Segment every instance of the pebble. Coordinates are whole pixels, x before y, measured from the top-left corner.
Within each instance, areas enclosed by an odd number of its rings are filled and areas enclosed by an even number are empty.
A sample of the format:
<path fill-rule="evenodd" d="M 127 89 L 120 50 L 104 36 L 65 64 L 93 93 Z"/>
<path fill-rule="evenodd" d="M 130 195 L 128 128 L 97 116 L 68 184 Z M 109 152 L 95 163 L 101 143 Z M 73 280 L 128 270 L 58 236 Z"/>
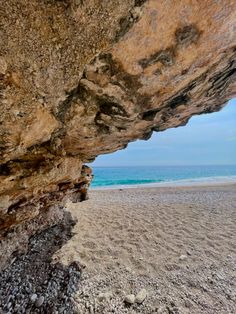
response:
<path fill-rule="evenodd" d="M 133 304 L 135 301 L 135 295 L 131 294 L 130 295 L 126 295 L 124 301 L 129 304 Z"/>
<path fill-rule="evenodd" d="M 185 303 L 185 307 L 190 308 L 192 307 L 192 302 L 188 299 L 186 299 L 184 303 Z"/>
<path fill-rule="evenodd" d="M 8 310 L 9 309 L 12 307 L 12 303 L 10 301 L 7 306 Z"/>
<path fill-rule="evenodd" d="M 107 291 L 109 292 L 101 293 L 98 295 L 98 299 L 99 301 L 108 300 L 112 298 L 112 292 L 111 291 Z"/>
<path fill-rule="evenodd" d="M 144 299 L 145 300 L 147 296 L 147 291 L 144 289 L 143 289 L 139 291 L 135 298 L 135 302 L 139 304 L 143 303 Z"/>
<path fill-rule="evenodd" d="M 37 299 L 37 294 L 32 294 L 30 297 L 31 302 L 33 302 L 34 303 Z"/>
<path fill-rule="evenodd" d="M 45 297 L 41 296 L 36 300 L 35 305 L 37 307 L 41 307 L 44 302 L 44 298 Z"/>
<path fill-rule="evenodd" d="M 163 306 L 159 307 L 159 309 L 157 310 L 157 314 L 163 314 L 167 313 L 166 308 L 165 306 Z"/>
<path fill-rule="evenodd" d="M 180 261 L 183 261 L 187 259 L 187 256 L 185 255 L 181 255 L 179 258 Z"/>

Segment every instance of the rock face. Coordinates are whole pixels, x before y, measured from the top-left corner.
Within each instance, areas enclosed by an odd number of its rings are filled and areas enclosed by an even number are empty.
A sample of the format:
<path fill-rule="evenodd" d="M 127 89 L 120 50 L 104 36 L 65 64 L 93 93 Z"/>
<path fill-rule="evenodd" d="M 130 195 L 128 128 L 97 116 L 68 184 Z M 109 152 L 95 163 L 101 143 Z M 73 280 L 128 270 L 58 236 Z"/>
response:
<path fill-rule="evenodd" d="M 61 216 L 61 207 L 66 199 L 71 198 L 75 201 L 84 200 L 92 175 L 91 170 L 82 164 L 93 160 L 97 155 L 112 152 L 126 147 L 129 141 L 150 138 L 152 132 L 186 124 L 192 115 L 217 111 L 235 94 L 235 66 L 236 44 L 235 20 L 236 4 L 235 0 L 217 1 L 209 0 L 203 1 L 129 0 L 125 1 L 75 0 L 9 0 L 0 6 L 0 184 L 0 229 L 1 251 L 0 266 L 4 265 L 13 252 L 26 249 L 28 236 L 56 222 Z"/>

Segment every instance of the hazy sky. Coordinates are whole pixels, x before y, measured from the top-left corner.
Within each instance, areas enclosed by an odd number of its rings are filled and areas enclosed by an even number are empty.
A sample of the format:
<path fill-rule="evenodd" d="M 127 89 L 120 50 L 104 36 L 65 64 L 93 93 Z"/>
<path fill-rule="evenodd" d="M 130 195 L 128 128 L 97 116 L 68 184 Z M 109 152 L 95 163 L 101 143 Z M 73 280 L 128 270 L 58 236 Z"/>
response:
<path fill-rule="evenodd" d="M 227 103 L 229 104 L 219 112 L 192 117 L 186 126 L 170 129 L 163 132 L 153 133 L 152 138 L 147 141 L 137 141 L 129 144 L 126 149 L 110 154 L 99 156 L 93 164 L 93 166 L 114 166 L 147 165 L 197 165 L 220 164 L 236 164 L 236 98 Z"/>

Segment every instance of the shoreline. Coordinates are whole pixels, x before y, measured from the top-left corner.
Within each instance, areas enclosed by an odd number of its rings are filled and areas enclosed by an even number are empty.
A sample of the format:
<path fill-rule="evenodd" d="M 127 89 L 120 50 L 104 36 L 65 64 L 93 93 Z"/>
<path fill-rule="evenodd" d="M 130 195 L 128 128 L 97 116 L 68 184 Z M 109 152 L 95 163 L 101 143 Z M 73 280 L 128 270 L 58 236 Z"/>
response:
<path fill-rule="evenodd" d="M 220 176 L 216 177 L 207 177 L 188 179 L 182 179 L 178 180 L 149 183 L 134 184 L 124 185 L 116 185 L 100 186 L 90 187 L 90 191 L 110 190 L 129 189 L 146 188 L 150 188 L 161 187 L 159 188 L 167 187 L 169 188 L 174 187 L 172 188 L 178 187 L 211 186 L 228 185 L 232 185 L 236 184 L 236 176 Z"/>

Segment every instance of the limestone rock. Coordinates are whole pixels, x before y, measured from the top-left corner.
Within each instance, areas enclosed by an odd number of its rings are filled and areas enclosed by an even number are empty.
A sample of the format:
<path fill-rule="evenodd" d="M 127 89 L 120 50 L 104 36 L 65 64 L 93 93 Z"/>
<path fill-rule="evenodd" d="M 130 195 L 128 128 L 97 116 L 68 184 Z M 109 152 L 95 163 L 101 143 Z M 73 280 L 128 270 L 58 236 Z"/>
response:
<path fill-rule="evenodd" d="M 180 256 L 179 259 L 180 261 L 184 261 L 187 260 L 188 257 L 186 256 L 188 255 L 184 255 L 184 254 Z"/>
<path fill-rule="evenodd" d="M 37 307 L 41 307 L 43 305 L 44 301 L 44 297 L 42 296 L 41 296 L 36 300 L 35 305 Z"/>
<path fill-rule="evenodd" d="M 139 291 L 135 298 L 135 302 L 139 304 L 143 303 L 147 296 L 147 291 L 144 289 L 143 289 Z"/>
<path fill-rule="evenodd" d="M 126 295 L 124 299 L 124 302 L 128 304 L 133 304 L 135 301 L 135 295 L 133 294 L 128 294 L 130 295 Z"/>
<path fill-rule="evenodd" d="M 32 294 L 30 297 L 31 302 L 34 303 L 37 299 L 37 294 Z"/>
<path fill-rule="evenodd" d="M 100 293 L 97 298 L 99 302 L 100 301 L 107 301 L 112 298 L 112 292 L 110 291 L 106 291 L 108 292 Z"/>
<path fill-rule="evenodd" d="M 99 155 L 125 148 L 130 141 L 150 138 L 153 131 L 161 131 L 186 124 L 191 116 L 220 110 L 235 93 L 235 48 L 236 44 L 235 25 L 236 2 L 232 0 L 221 2 L 210 0 L 202 1 L 126 0 L 49 1 L 27 0 L 8 0 L 0 10 L 0 35 L 1 39 L 0 52 L 0 184 L 0 250 L 5 253 L 0 258 L 0 268 L 4 265 L 13 252 L 26 250 L 28 237 L 60 219 L 63 202 L 70 197 L 74 202 L 86 199 L 86 192 L 92 178 L 92 172 L 84 163 L 91 161 Z"/>

